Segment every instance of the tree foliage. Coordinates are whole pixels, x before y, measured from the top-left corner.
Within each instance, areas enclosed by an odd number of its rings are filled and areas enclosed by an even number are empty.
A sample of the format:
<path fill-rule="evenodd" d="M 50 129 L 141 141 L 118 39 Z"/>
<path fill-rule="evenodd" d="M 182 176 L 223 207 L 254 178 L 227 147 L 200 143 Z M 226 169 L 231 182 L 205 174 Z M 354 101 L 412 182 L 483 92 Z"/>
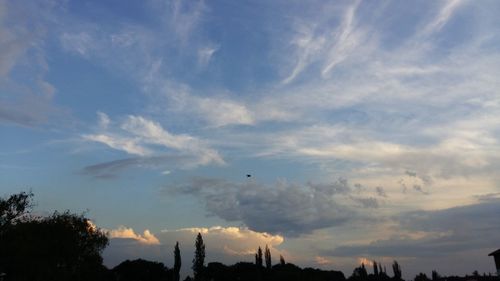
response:
<path fill-rule="evenodd" d="M 259 246 L 256 254 L 255 255 L 255 263 L 258 267 L 262 267 L 263 265 L 263 255 L 261 247 Z"/>
<path fill-rule="evenodd" d="M 194 278 L 196 280 L 201 280 L 202 278 L 203 271 L 204 267 L 205 251 L 205 246 L 201 233 L 198 233 L 195 243 L 195 254 L 193 260 L 193 266 L 192 266 Z"/>
<path fill-rule="evenodd" d="M 103 231 L 97 228 L 86 218 L 82 215 L 71 214 L 67 211 L 63 213 L 54 212 L 50 217 L 36 217 L 30 216 L 32 193 L 20 193 L 11 196 L 7 199 L 0 199 L 0 216 L 2 220 L 0 235 L 0 266 L 7 275 L 7 280 L 86 280 L 90 279 L 99 280 L 98 276 L 103 270 L 101 253 L 108 244 L 108 239 Z"/>
<path fill-rule="evenodd" d="M 286 263 L 284 258 L 281 254 L 280 256 L 280 265 L 285 265 Z"/>
<path fill-rule="evenodd" d="M 177 241 L 174 250 L 174 268 L 173 266 L 174 281 L 179 281 L 180 279 L 181 258 L 181 256 L 178 242 Z"/>
<path fill-rule="evenodd" d="M 397 261 L 394 261 L 393 265 L 392 266 L 394 275 L 394 279 L 398 280 L 402 280 L 402 273 L 401 268 Z"/>
<path fill-rule="evenodd" d="M 265 252 L 265 261 L 266 267 L 267 269 L 271 269 L 272 266 L 271 253 L 269 248 L 266 243 Z"/>

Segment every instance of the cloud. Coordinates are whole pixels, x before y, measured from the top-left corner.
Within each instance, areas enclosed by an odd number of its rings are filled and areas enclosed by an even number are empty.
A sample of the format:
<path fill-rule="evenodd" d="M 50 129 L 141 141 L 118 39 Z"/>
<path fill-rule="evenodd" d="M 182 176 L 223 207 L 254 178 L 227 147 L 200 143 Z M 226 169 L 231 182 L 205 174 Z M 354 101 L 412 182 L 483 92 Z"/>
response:
<path fill-rule="evenodd" d="M 198 156 L 192 155 L 173 154 L 169 155 L 164 155 L 144 157 L 125 158 L 91 165 L 84 167 L 82 171 L 83 174 L 97 178 L 104 179 L 115 179 L 121 172 L 135 168 L 136 169 L 149 169 L 162 170 L 166 168 L 174 169 L 189 169 L 197 165 L 202 165 Z M 167 170 L 160 173 L 164 175 L 167 175 L 171 172 Z"/>
<path fill-rule="evenodd" d="M 293 39 L 291 43 L 297 47 L 297 62 L 290 75 L 283 80 L 283 84 L 287 84 L 294 80 L 315 58 L 316 55 L 322 50 L 325 43 L 325 37 L 321 36 L 315 37 L 314 30 L 310 27 L 302 25 L 298 29 L 298 35 Z"/>
<path fill-rule="evenodd" d="M 110 125 L 111 121 L 108 115 L 102 112 L 97 112 L 98 118 L 98 124 L 100 129 L 106 130 L 108 127 Z"/>
<path fill-rule="evenodd" d="M 191 90 L 187 85 L 167 82 L 162 89 L 164 94 L 163 96 L 170 105 L 169 108 L 172 111 L 182 115 L 196 116 L 207 123 L 212 127 L 222 127 L 232 125 L 253 125 L 256 120 L 254 112 L 244 104 L 221 95 L 216 95 L 205 97 L 194 95 Z"/>
<path fill-rule="evenodd" d="M 128 154 L 139 155 L 143 156 L 152 154 L 150 150 L 140 145 L 137 139 L 126 138 L 122 138 L 118 136 L 114 136 L 102 134 L 95 134 L 93 135 L 82 135 L 82 138 L 87 141 L 98 142 L 106 145 L 111 148 L 124 151 L 128 153 Z"/>
<path fill-rule="evenodd" d="M 392 257 L 435 257 L 439 256 L 448 257 L 466 251 L 478 249 L 488 249 L 499 242 L 497 233 L 500 229 L 500 218 L 496 215 L 500 210 L 500 201 L 495 201 L 432 211 L 416 211 L 406 212 L 397 217 L 398 228 L 410 232 L 423 234 L 415 237 L 404 235 L 377 240 L 367 244 L 344 246 L 337 247 L 333 250 L 322 253 L 328 256 L 353 256 Z"/>
<path fill-rule="evenodd" d="M 199 23 L 202 18 L 204 13 L 208 9 L 203 1 L 195 1 L 187 2 L 180 0 L 175 0 L 170 2 L 171 8 L 171 16 L 169 24 L 173 29 L 174 32 L 178 37 L 182 44 L 185 44 L 196 29 Z"/>
<path fill-rule="evenodd" d="M 128 228 L 124 226 L 120 226 L 119 228 L 111 230 L 108 232 L 111 239 L 132 239 L 137 241 L 140 243 L 151 245 L 156 245 L 160 244 L 160 242 L 157 237 L 155 237 L 148 229 L 144 230 L 143 234 L 136 234 L 132 228 Z"/>
<path fill-rule="evenodd" d="M 195 227 L 175 229 L 166 229 L 154 234 L 146 230 L 142 235 L 136 233 L 132 228 L 120 227 L 113 232 L 115 236 L 110 238 L 110 244 L 103 253 L 104 263 L 108 266 L 114 266 L 126 259 L 144 258 L 164 262 L 169 268 L 174 264 L 172 252 L 176 243 L 179 242 L 183 264 L 187 264 L 193 259 L 194 245 L 196 234 L 201 233 L 206 247 L 206 262 L 216 261 L 231 264 L 244 260 L 249 262 L 253 262 L 255 253 L 258 247 L 264 247 L 268 245 L 274 258 L 274 263 L 277 263 L 277 258 L 281 254 L 287 257 L 287 252 L 279 249 L 284 241 L 282 236 L 252 231 L 245 227 L 225 226 L 213 226 L 211 227 Z M 182 274 L 190 274 L 190 266 L 182 266 Z"/>
<path fill-rule="evenodd" d="M 60 38 L 63 48 L 69 51 L 77 53 L 83 56 L 88 56 L 90 52 L 94 50 L 98 46 L 90 34 L 83 31 L 75 34 L 69 33 L 63 33 Z"/>
<path fill-rule="evenodd" d="M 284 181 L 279 181 L 272 185 L 262 184 L 250 181 L 241 183 L 230 182 L 222 179 L 206 178 L 194 178 L 189 183 L 165 187 L 164 192 L 170 194 L 174 193 L 191 195 L 199 199 L 209 214 L 217 216 L 227 221 L 241 221 L 253 231 L 280 234 L 293 237 L 309 233 L 318 229 L 341 225 L 357 216 L 362 216 L 358 207 L 369 208 L 378 207 L 378 201 L 374 198 L 369 198 L 353 193 L 351 188 L 347 181 L 342 179 L 328 184 L 297 184 Z"/>
<path fill-rule="evenodd" d="M 443 27 L 450 19 L 455 11 L 463 2 L 463 0 L 448 0 L 443 2 L 444 3 L 437 16 L 429 22 L 427 24 L 423 29 L 422 34 L 428 34 L 440 31 Z"/>
<path fill-rule="evenodd" d="M 46 22 L 46 15 L 51 12 L 51 6 L 44 2 L 18 4 L 18 2 L 0 1 L 0 93 L 0 123 L 18 125 L 28 127 L 34 127 L 47 123 L 51 117 L 64 116 L 67 122 L 68 118 L 63 109 L 54 105 L 52 99 L 56 91 L 56 87 L 44 78 L 49 69 L 43 47 L 46 39 L 46 32 L 42 27 Z"/>
<path fill-rule="evenodd" d="M 220 46 L 207 46 L 200 49 L 199 48 L 198 55 L 198 59 L 199 65 L 203 67 L 208 65 L 209 64 L 211 60 L 213 55 L 218 51 L 219 47 Z"/>
<path fill-rule="evenodd" d="M 114 176 L 116 172 L 132 166 L 147 167 L 164 167 L 176 164 L 184 168 L 192 168 L 201 165 L 217 164 L 222 165 L 224 161 L 217 151 L 209 147 L 202 141 L 195 137 L 184 134 L 173 134 L 166 130 L 158 123 L 140 116 L 128 116 L 118 127 L 108 128 L 111 122 L 105 113 L 99 113 L 99 132 L 94 134 L 85 134 L 81 136 L 84 141 L 91 142 L 96 142 L 104 144 L 111 148 L 122 151 L 132 155 L 141 156 L 134 158 L 127 158 L 88 166 L 84 168 L 84 173 L 93 175 L 102 178 L 109 178 Z"/>
<path fill-rule="evenodd" d="M 384 187 L 378 186 L 376 188 L 376 192 L 378 196 L 385 197 L 387 197 L 387 195 L 384 189 L 382 188 Z"/>
<path fill-rule="evenodd" d="M 325 66 L 322 71 L 322 75 L 325 77 L 333 68 L 347 58 L 361 42 L 364 36 L 363 32 L 355 28 L 355 14 L 358 7 L 361 1 L 355 1 L 353 5 L 349 7 L 345 13 L 344 18 L 335 35 L 335 44 L 331 47 L 328 60 Z"/>
<path fill-rule="evenodd" d="M 199 233 L 201 233 L 205 243 L 208 247 L 208 251 L 222 252 L 222 254 L 232 257 L 235 260 L 239 258 L 245 258 L 251 260 L 254 256 L 258 247 L 269 246 L 273 254 L 276 254 L 280 252 L 275 248 L 284 242 L 284 237 L 263 232 L 256 232 L 244 227 L 227 227 L 216 226 L 208 228 L 186 228 L 175 230 L 162 230 L 162 237 L 177 237 L 181 236 L 194 237 Z"/>

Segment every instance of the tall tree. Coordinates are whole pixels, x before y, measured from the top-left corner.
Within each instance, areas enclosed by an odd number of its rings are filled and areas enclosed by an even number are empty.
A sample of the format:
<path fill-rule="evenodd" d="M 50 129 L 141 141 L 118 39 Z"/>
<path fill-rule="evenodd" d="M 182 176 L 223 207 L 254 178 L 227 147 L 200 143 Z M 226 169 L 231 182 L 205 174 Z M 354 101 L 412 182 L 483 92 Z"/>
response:
<path fill-rule="evenodd" d="M 194 280 L 201 280 L 202 278 L 204 266 L 205 252 L 205 246 L 201 233 L 198 233 L 195 243 L 195 254 L 193 260 L 193 264 L 192 268 L 193 270 Z"/>
<path fill-rule="evenodd" d="M 432 270 L 432 281 L 436 281 L 440 279 L 441 277 L 436 270 Z"/>
<path fill-rule="evenodd" d="M 263 256 L 261 247 L 259 245 L 257 252 L 255 256 L 256 261 L 256 265 L 259 267 L 262 267 L 263 263 Z"/>
<path fill-rule="evenodd" d="M 378 265 L 376 261 L 373 261 L 373 272 L 375 276 L 378 276 L 379 274 L 379 270 Z"/>
<path fill-rule="evenodd" d="M 174 281 L 179 281 L 180 279 L 181 258 L 181 256 L 178 242 L 177 241 L 174 250 L 174 268 L 173 266 Z"/>
<path fill-rule="evenodd" d="M 268 247 L 266 243 L 265 252 L 265 260 L 266 268 L 271 269 L 272 265 L 271 255 L 269 247 Z"/>
<path fill-rule="evenodd" d="M 401 268 L 397 261 L 394 261 L 393 265 L 392 266 L 394 274 L 394 279 L 399 280 L 401 280 L 402 274 Z"/>
<path fill-rule="evenodd" d="M 364 281 L 367 280 L 368 275 L 365 266 L 363 262 L 360 267 L 355 268 L 351 277 L 352 280 Z"/>
<path fill-rule="evenodd" d="M 286 263 L 284 258 L 281 254 L 280 257 L 280 263 L 281 265 L 285 265 Z"/>

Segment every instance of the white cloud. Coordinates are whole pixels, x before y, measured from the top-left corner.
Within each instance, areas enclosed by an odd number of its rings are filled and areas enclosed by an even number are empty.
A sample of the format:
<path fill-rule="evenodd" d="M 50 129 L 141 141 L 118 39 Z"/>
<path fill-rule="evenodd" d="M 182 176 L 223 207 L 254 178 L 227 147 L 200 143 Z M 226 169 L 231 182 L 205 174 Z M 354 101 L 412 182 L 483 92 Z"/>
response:
<path fill-rule="evenodd" d="M 169 23 L 178 37 L 182 44 L 185 44 L 190 37 L 196 29 L 205 12 L 206 8 L 204 1 L 201 0 L 197 1 L 190 1 L 188 2 L 180 0 L 175 0 L 170 3 L 171 5 L 171 17 L 169 18 L 170 22 Z"/>
<path fill-rule="evenodd" d="M 230 227 L 215 226 L 207 228 L 203 227 L 186 228 L 175 230 L 162 230 L 162 237 L 177 237 L 181 236 L 188 237 L 195 237 L 198 233 L 202 234 L 205 243 L 208 247 L 208 251 L 214 251 L 237 259 L 243 257 L 247 259 L 252 259 L 254 256 L 258 247 L 264 248 L 265 244 L 269 246 L 273 255 L 280 252 L 275 248 L 284 242 L 284 237 L 279 235 L 274 235 L 263 232 L 256 232 L 244 227 Z"/>
<path fill-rule="evenodd" d="M 230 125 L 251 125 L 255 123 L 254 113 L 244 104 L 223 96 L 218 96 L 202 97 L 192 94 L 190 89 L 185 85 L 173 85 L 170 82 L 164 89 L 165 93 L 165 97 L 170 104 L 171 102 L 171 110 L 183 114 L 194 114 L 207 122 L 210 127 L 222 127 Z"/>
<path fill-rule="evenodd" d="M 193 247 L 195 239 L 198 233 L 201 233 L 206 247 L 206 262 L 216 261 L 231 264 L 242 261 L 254 262 L 254 256 L 258 247 L 262 247 L 269 246 L 273 259 L 273 263 L 277 263 L 279 255 L 284 255 L 287 259 L 288 253 L 280 248 L 284 241 L 284 237 L 278 235 L 274 235 L 252 231 L 245 227 L 227 226 L 213 226 L 211 227 L 195 227 L 167 230 L 163 230 L 159 233 L 154 234 L 146 230 L 142 235 L 135 232 L 132 228 L 122 227 L 111 231 L 110 244 L 103 253 L 104 263 L 109 266 L 114 266 L 126 259 L 145 258 L 164 262 L 169 268 L 173 263 L 172 252 L 175 244 L 179 241 L 183 263 L 186 263 L 193 258 Z M 189 274 L 190 270 L 188 266 L 183 266 L 183 274 Z"/>
<path fill-rule="evenodd" d="M 202 66 L 206 66 L 209 64 L 211 60 L 213 55 L 218 51 L 219 47 L 220 46 L 205 46 L 207 47 L 200 48 L 198 51 L 198 61 L 201 67 Z"/>
<path fill-rule="evenodd" d="M 463 0 L 448 0 L 442 2 L 446 2 L 444 3 L 437 16 L 428 23 L 423 29 L 422 34 L 428 34 L 440 31 L 445 24 L 449 21 L 455 11 L 463 2 Z"/>
<path fill-rule="evenodd" d="M 98 45 L 89 33 L 83 31 L 78 33 L 63 33 L 60 38 L 62 46 L 67 50 L 73 52 L 77 53 L 83 56 L 88 56 L 90 51 L 94 50 Z"/>
<path fill-rule="evenodd" d="M 111 230 L 108 232 L 111 239 L 121 238 L 122 239 L 132 239 L 144 244 L 154 245 L 158 245 L 161 243 L 160 242 L 156 236 L 152 234 L 148 229 L 144 230 L 143 234 L 136 234 L 134 230 L 132 228 L 128 228 L 124 226 L 121 226 L 116 229 Z"/>
<path fill-rule="evenodd" d="M 361 42 L 364 35 L 363 32 L 356 28 L 355 15 L 357 9 L 360 3 L 360 0 L 354 2 L 352 6 L 348 7 L 347 11 L 345 13 L 344 18 L 335 35 L 334 44 L 331 48 L 326 65 L 325 66 L 322 71 L 322 74 L 325 78 L 331 70 L 338 64 L 345 60 Z"/>
<path fill-rule="evenodd" d="M 150 155 L 152 151 L 140 145 L 138 139 L 125 138 L 118 136 L 114 136 L 102 134 L 90 134 L 88 135 L 82 135 L 82 138 L 87 141 L 98 142 L 106 145 L 114 149 L 124 151 L 130 154 L 142 156 Z"/>
<path fill-rule="evenodd" d="M 106 130 L 110 124 L 111 122 L 108 115 L 102 112 L 97 112 L 98 118 L 98 124 L 100 129 Z"/>
<path fill-rule="evenodd" d="M 289 83 L 297 77 L 312 61 L 318 53 L 322 51 L 326 40 L 324 36 L 319 36 L 315 37 L 314 28 L 302 25 L 298 29 L 298 35 L 293 39 L 291 43 L 297 47 L 297 53 L 296 64 L 289 76 L 284 79 L 283 82 L 285 84 Z"/>
<path fill-rule="evenodd" d="M 114 172 L 121 170 L 130 166 L 137 166 L 155 168 L 165 168 L 165 165 L 170 166 L 177 162 L 176 168 L 192 168 L 202 165 L 207 165 L 211 164 L 222 165 L 226 163 L 216 150 L 212 149 L 203 141 L 195 137 L 185 134 L 173 134 L 166 130 L 158 123 L 140 116 L 127 116 L 118 127 L 110 127 L 111 121 L 106 114 L 99 112 L 99 125 L 98 132 L 93 134 L 85 134 L 80 137 L 87 142 L 95 142 L 104 144 L 113 149 L 120 150 L 132 155 L 140 156 L 140 158 L 134 158 L 122 159 L 104 163 L 89 166 L 84 169 L 84 173 L 96 174 L 100 177 L 110 178 Z"/>

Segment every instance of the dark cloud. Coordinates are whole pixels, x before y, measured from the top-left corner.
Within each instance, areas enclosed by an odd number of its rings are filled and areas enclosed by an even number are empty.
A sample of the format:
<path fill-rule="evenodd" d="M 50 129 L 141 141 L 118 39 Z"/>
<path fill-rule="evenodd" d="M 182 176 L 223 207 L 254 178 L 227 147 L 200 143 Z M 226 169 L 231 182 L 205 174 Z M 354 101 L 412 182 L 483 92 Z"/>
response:
<path fill-rule="evenodd" d="M 383 187 L 379 186 L 378 185 L 375 189 L 378 196 L 383 197 L 387 197 L 387 195 Z"/>
<path fill-rule="evenodd" d="M 357 197 L 353 197 L 353 200 L 358 203 L 359 203 L 360 207 L 365 208 L 378 208 L 379 206 L 378 200 L 375 198 L 371 197 L 365 198 Z"/>
<path fill-rule="evenodd" d="M 423 194 L 428 195 L 429 193 L 427 191 L 423 190 L 422 186 L 420 185 L 414 184 L 413 187 L 414 190 Z"/>
<path fill-rule="evenodd" d="M 406 175 L 412 177 L 416 177 L 417 175 L 417 173 L 413 171 L 406 170 L 405 173 Z"/>
<path fill-rule="evenodd" d="M 413 239 L 407 236 L 393 237 L 361 245 L 342 246 L 322 253 L 332 256 L 381 256 L 404 257 L 432 257 L 453 255 L 460 252 L 472 250 L 498 247 L 500 240 L 499 236 L 500 230 L 500 200 L 495 201 L 435 211 L 415 211 L 402 214 L 397 219 L 402 230 L 413 232 L 426 232 L 430 234 L 419 239 Z"/>
<path fill-rule="evenodd" d="M 473 197 L 477 198 L 480 201 L 484 202 L 488 202 L 497 201 L 500 199 L 500 192 L 495 192 L 497 193 L 492 193 L 477 195 Z"/>
<path fill-rule="evenodd" d="M 196 196 L 204 205 L 208 213 L 229 221 L 240 221 L 254 231 L 284 234 L 288 236 L 297 236 L 311 232 L 315 230 L 339 225 L 348 221 L 359 215 L 359 207 L 372 208 L 379 206 L 376 198 L 365 198 L 353 193 L 347 180 L 341 179 L 329 184 L 296 184 L 283 181 L 272 184 L 262 184 L 254 182 L 236 183 L 220 179 L 206 178 L 196 178 L 187 184 L 172 186 L 165 188 L 165 192 Z"/>
<path fill-rule="evenodd" d="M 110 179 L 115 178 L 122 172 L 131 168 L 154 168 L 158 169 L 163 168 L 168 168 L 174 166 L 178 168 L 188 167 L 194 161 L 196 161 L 195 156 L 179 155 L 161 155 L 163 156 L 143 157 L 135 157 L 116 160 L 87 166 L 82 169 L 82 174 L 101 179 Z"/>

